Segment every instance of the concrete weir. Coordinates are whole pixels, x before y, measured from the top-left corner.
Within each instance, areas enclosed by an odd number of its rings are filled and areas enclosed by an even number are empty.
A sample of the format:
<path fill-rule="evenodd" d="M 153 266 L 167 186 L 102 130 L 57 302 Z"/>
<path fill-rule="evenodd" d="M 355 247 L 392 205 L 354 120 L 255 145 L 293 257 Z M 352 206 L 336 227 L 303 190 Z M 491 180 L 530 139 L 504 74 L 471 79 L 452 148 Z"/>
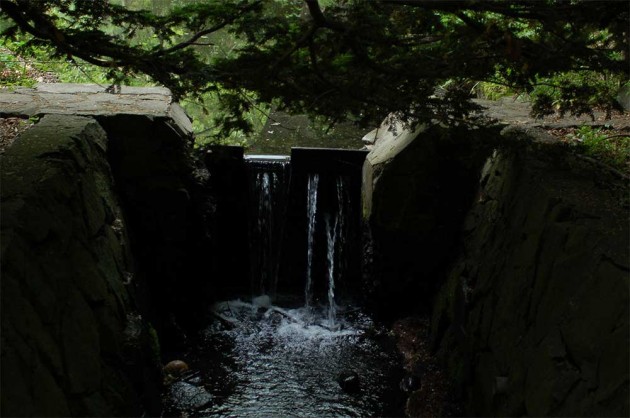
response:
<path fill-rule="evenodd" d="M 344 216 L 352 219 L 342 224 L 351 241 L 356 240 L 356 248 L 343 255 L 348 258 L 345 266 L 338 266 L 336 270 L 340 275 L 345 270 L 359 271 L 360 257 L 358 244 L 360 227 L 359 207 L 360 203 L 361 170 L 368 151 L 315 148 L 292 148 L 290 156 L 274 155 L 244 155 L 242 148 L 229 146 L 211 146 L 203 158 L 211 173 L 211 187 L 217 199 L 217 219 L 219 239 L 224 245 L 216 250 L 221 252 L 219 272 L 244 279 L 231 280 L 227 293 L 242 292 L 246 289 L 273 291 L 279 286 L 294 292 L 301 289 L 310 264 L 317 265 L 311 273 L 315 276 L 325 276 L 326 252 L 325 216 L 331 217 L 338 211 L 341 203 L 346 206 Z M 271 286 L 268 278 L 253 277 L 262 263 L 257 247 L 259 238 L 273 243 L 273 251 L 264 258 L 266 274 L 272 273 L 274 280 Z M 308 186 L 315 174 L 317 178 L 318 189 L 315 213 L 311 217 L 311 240 L 308 236 Z M 324 298 L 326 291 L 323 285 L 315 284 L 315 298 Z M 347 293 L 348 283 L 342 283 L 337 285 L 341 296 Z M 235 259 L 246 251 L 252 255 L 246 261 Z M 358 280 L 358 273 L 345 275 L 348 280 Z M 307 256 L 309 241 L 312 246 L 310 263 Z M 264 212 L 273 206 L 273 217 Z M 244 243 L 249 243 L 249 248 L 245 248 Z M 249 231 L 243 230 L 248 225 Z"/>
<path fill-rule="evenodd" d="M 294 173 L 305 172 L 333 173 L 340 175 L 344 174 L 353 175 L 360 171 L 364 161 L 368 153 L 366 150 L 348 150 L 328 148 L 315 148 L 295 147 L 291 149 L 291 160 Z"/>

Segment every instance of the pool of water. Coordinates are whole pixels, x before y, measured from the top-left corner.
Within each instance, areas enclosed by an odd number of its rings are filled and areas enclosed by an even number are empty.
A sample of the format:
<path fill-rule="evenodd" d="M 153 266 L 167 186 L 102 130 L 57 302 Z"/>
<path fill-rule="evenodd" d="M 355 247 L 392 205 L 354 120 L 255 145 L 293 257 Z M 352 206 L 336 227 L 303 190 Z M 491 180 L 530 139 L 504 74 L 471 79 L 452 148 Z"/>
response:
<path fill-rule="evenodd" d="M 284 417 L 295 416 L 312 417 L 369 416 L 401 416 L 404 398 L 398 387 L 402 372 L 400 361 L 394 345 L 385 329 L 376 325 L 368 316 L 357 309 L 338 307 L 338 316 L 334 327 L 329 327 L 327 307 L 295 308 L 274 306 L 264 303 L 256 305 L 236 300 L 215 305 L 215 314 L 219 319 L 204 331 L 198 344 L 186 356 L 191 369 L 184 378 L 170 386 L 166 395 L 166 414 L 175 415 L 255 417 Z M 341 389 L 339 375 L 357 373 L 359 385 L 354 391 Z"/>

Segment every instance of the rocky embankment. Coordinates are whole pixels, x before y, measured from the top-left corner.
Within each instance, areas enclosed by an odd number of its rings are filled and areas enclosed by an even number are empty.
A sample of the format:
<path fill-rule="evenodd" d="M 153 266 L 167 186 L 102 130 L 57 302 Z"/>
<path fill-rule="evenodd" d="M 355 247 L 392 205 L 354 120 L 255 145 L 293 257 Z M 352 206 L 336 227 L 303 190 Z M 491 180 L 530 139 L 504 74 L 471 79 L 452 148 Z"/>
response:
<path fill-rule="evenodd" d="M 106 157 L 108 141 L 105 132 L 94 119 L 83 117 L 47 115 L 34 127 L 23 133 L 2 158 L 2 414 L 40 416 L 142 414 L 142 389 L 134 387 L 134 379 L 128 374 L 134 368 L 143 369 L 160 358 L 151 358 L 152 350 L 159 350 L 146 343 L 147 325 L 139 323 L 134 331 L 130 319 L 135 317 L 127 286 L 133 274 L 125 223 L 117 197 L 113 193 L 113 179 Z"/>
<path fill-rule="evenodd" d="M 532 136 L 518 129 L 508 129 L 502 134 L 506 139 L 517 142 L 514 146 L 497 149 L 487 161 L 482 171 L 477 194 L 463 226 L 462 248 L 439 294 L 434 312 L 432 337 L 435 347 L 451 373 L 462 386 L 471 411 L 481 415 L 574 416 L 626 416 L 628 412 L 629 329 L 628 198 L 627 179 L 598 165 L 555 149 L 552 140 L 542 134 Z"/>
<path fill-rule="evenodd" d="M 628 178 L 617 171 L 568 151 L 566 146 L 535 127 L 469 131 L 434 127 L 427 130 L 384 135 L 375 145 L 364 166 L 364 217 L 374 243 L 367 255 L 372 272 L 373 303 L 386 311 L 394 305 L 415 313 L 432 312 L 431 345 L 464 400 L 467 414 L 484 416 L 507 415 L 628 416 L 629 298 Z"/>
<path fill-rule="evenodd" d="M 200 277 L 207 278 L 206 240 L 208 231 L 200 221 L 208 207 L 198 193 L 200 186 L 189 152 L 191 131 L 190 122 L 165 89 L 124 88 L 120 94 L 108 94 L 97 86 L 43 84 L 34 89 L 21 88 L 0 93 L 1 116 L 29 118 L 39 121 L 8 144 L 1 157 L 2 250 L 2 416 L 133 416 L 160 414 L 160 348 L 168 350 L 168 343 L 184 344 L 185 336 L 177 323 L 196 306 L 190 300 L 205 297 L 201 290 L 190 293 L 186 287 Z M 194 269 L 204 260 L 203 272 Z"/>

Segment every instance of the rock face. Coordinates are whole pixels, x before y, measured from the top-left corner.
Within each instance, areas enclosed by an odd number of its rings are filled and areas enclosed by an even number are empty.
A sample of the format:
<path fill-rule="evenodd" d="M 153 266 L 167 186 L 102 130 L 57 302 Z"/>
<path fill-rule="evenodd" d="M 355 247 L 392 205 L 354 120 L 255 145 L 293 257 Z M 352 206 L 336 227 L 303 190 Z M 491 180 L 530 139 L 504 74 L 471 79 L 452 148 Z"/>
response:
<path fill-rule="evenodd" d="M 498 149 L 487 161 L 483 169 L 475 202 L 465 221 L 463 229 L 463 250 L 453 266 L 435 304 L 432 333 L 435 348 L 448 366 L 451 375 L 461 386 L 471 413 L 486 416 L 628 416 L 629 300 L 627 181 L 557 150 L 542 138 L 528 139 L 529 134 L 513 129 L 504 132 L 504 137 L 521 143 Z"/>
<path fill-rule="evenodd" d="M 166 116 L 154 117 L 148 115 L 117 114 L 98 116 L 98 120 L 105 130 L 110 141 L 109 158 L 122 206 L 130 226 L 131 248 L 137 268 L 136 280 L 139 286 L 147 290 L 142 302 L 146 309 L 163 342 L 163 349 L 169 350 L 168 342 L 184 342 L 180 327 L 187 325 L 194 327 L 195 320 L 202 320 L 202 314 L 213 263 L 209 261 L 212 256 L 208 217 L 214 213 L 214 206 L 205 197 L 203 187 L 207 174 L 201 169 L 197 170 L 191 154 L 191 144 L 172 120 Z"/>
<path fill-rule="evenodd" d="M 202 317 L 192 308 L 204 306 L 195 302 L 204 298 L 212 263 L 207 260 L 212 254 L 207 225 L 212 224 L 206 219 L 215 209 L 203 189 L 206 175 L 202 169 L 197 169 L 191 154 L 192 124 L 180 106 L 173 102 L 169 90 L 162 88 L 139 88 L 122 86 L 119 94 L 106 93 L 101 86 L 77 84 L 38 84 L 35 89 L 19 88 L 13 91 L 0 93 L 0 114 L 29 116 L 52 115 L 78 115 L 93 117 L 105 131 L 108 139 L 107 159 L 115 181 L 115 189 L 128 222 L 129 246 L 134 262 L 134 273 L 131 285 L 137 293 L 136 303 L 154 326 L 164 343 L 162 348 L 168 350 L 170 342 L 184 342 L 180 325 L 188 320 Z M 197 291 L 190 292 L 192 285 Z"/>
<path fill-rule="evenodd" d="M 54 114 L 90 116 L 97 117 L 101 116 L 130 115 L 168 119 L 172 121 L 171 126 L 184 136 L 189 136 L 192 131 L 192 125 L 185 113 L 177 103 L 173 103 L 170 91 L 166 88 L 156 87 L 136 87 L 122 86 L 118 94 L 107 93 L 103 87 L 97 85 L 87 84 L 55 83 L 51 84 L 41 83 L 34 88 L 18 88 L 9 92 L 0 92 L 0 114 L 30 116 L 37 115 Z"/>
<path fill-rule="evenodd" d="M 142 360 L 144 355 L 124 337 L 131 309 L 130 294 L 125 284 L 133 272 L 130 262 L 125 222 L 117 200 L 112 191 L 113 180 L 106 158 L 107 139 L 104 131 L 94 119 L 84 117 L 48 115 L 19 138 L 2 158 L 2 313 L 2 416 L 81 416 L 136 415 L 142 413 L 141 396 L 126 373 L 124 352 L 128 350 Z"/>
<path fill-rule="evenodd" d="M 500 136 L 497 131 L 444 131 L 434 127 L 418 134 L 407 132 L 377 141 L 364 166 L 364 218 L 370 227 L 372 244 L 367 253 L 372 300 L 377 306 L 422 312 L 432 308 L 432 344 L 464 397 L 469 415 L 492 416 L 628 416 L 629 347 L 628 182 L 613 171 L 570 154 L 550 137 L 531 129 L 506 128 Z"/>
<path fill-rule="evenodd" d="M 378 138 L 363 167 L 363 218 L 371 246 L 366 249 L 365 257 L 368 297 L 375 308 L 385 314 L 392 311 L 390 307 L 395 306 L 410 310 L 430 311 L 430 302 L 442 274 L 454 251 L 461 222 L 470 204 L 480 167 L 489 150 L 476 146 L 480 138 L 489 135 L 488 131 L 452 130 L 436 127 L 411 132 L 398 126 L 396 131 L 385 130 Z"/>
<path fill-rule="evenodd" d="M 206 297 L 199 282 L 211 275 L 204 216 L 213 209 L 202 195 L 203 170 L 196 170 L 190 154 L 191 123 L 165 89 L 136 89 L 123 87 L 121 94 L 104 93 L 98 86 L 74 85 L 40 85 L 36 88 L 0 93 L 0 114 L 42 117 L 40 122 L 20 136 L 2 157 L 2 416 L 119 416 L 160 415 L 159 383 L 161 379 L 159 336 L 165 350 L 186 340 L 179 324 L 194 316 L 192 307 L 204 308 L 198 301 Z"/>

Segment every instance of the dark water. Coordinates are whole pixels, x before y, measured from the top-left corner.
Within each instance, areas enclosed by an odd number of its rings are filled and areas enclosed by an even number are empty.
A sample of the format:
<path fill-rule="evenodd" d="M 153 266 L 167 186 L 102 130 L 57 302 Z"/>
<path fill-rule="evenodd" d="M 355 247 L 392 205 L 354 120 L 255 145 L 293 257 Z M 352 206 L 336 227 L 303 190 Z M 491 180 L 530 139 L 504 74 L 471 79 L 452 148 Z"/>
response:
<path fill-rule="evenodd" d="M 267 305 L 268 301 L 263 298 L 261 307 L 239 301 L 224 302 L 216 305 L 216 312 L 223 318 L 204 331 L 202 340 L 188 355 L 192 371 L 189 377 L 170 386 L 167 414 L 179 415 L 183 412 L 195 416 L 282 417 L 402 416 L 402 397 L 397 386 L 401 376 L 399 358 L 385 330 L 374 325 L 368 316 L 358 311 L 340 307 L 337 322 L 341 328 L 332 331 L 327 328 L 326 309 L 310 308 L 285 309 Z M 360 388 L 357 393 L 345 393 L 337 382 L 340 372 L 353 371 L 359 375 Z"/>

